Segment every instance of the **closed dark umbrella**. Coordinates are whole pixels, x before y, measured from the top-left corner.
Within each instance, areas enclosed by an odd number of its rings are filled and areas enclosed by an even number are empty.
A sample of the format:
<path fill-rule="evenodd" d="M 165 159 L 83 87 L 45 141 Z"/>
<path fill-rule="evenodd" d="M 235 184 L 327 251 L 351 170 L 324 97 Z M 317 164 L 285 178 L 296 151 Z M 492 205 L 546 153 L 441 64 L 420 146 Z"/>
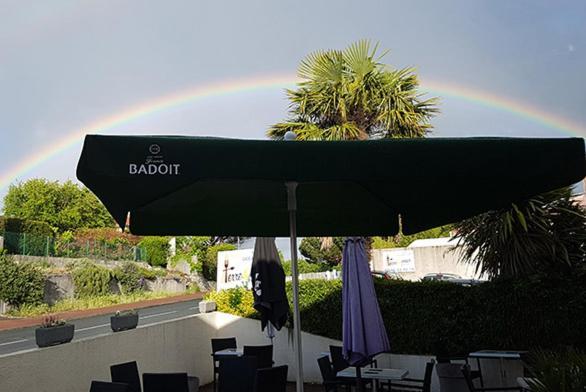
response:
<path fill-rule="evenodd" d="M 366 141 L 313 142 L 238 140 L 171 136 L 113 136 L 87 135 L 77 170 L 77 177 L 97 195 L 122 228 L 130 214 L 130 232 L 141 235 L 195 235 L 290 236 L 292 253 L 294 344 L 297 360 L 297 391 L 303 391 L 302 359 L 297 273 L 297 236 L 349 236 L 396 235 L 401 217 L 403 233 L 409 234 L 466 218 L 488 210 L 504 207 L 515 201 L 580 181 L 586 175 L 584 139 L 527 139 L 503 138 L 370 140 Z"/>
<path fill-rule="evenodd" d="M 350 237 L 345 239 L 342 262 L 343 272 L 342 276 L 343 284 L 343 353 L 349 364 L 356 367 L 359 380 L 358 385 L 361 389 L 360 367 L 368 363 L 377 354 L 390 351 L 390 346 L 386 331 L 379 307 L 368 262 L 368 257 L 363 237 Z"/>
<path fill-rule="evenodd" d="M 254 299 L 254 308 L 261 313 L 261 327 L 263 331 L 270 324 L 279 330 L 284 326 L 287 320 L 289 307 L 285 287 L 285 274 L 282 266 L 280 260 L 274 237 L 257 237 L 256 239 L 251 270 L 252 287 Z"/>

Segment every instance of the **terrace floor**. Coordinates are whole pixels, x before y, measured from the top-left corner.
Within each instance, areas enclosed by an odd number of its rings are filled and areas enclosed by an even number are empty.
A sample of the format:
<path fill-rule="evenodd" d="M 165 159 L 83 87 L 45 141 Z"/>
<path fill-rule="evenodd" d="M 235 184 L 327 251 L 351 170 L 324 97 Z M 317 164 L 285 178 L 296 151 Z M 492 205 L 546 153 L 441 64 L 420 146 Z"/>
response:
<path fill-rule="evenodd" d="M 305 384 L 304 387 L 304 391 L 307 392 L 323 392 L 323 386 L 320 384 Z M 213 392 L 213 384 L 206 384 L 208 385 L 201 386 L 199 390 L 201 392 Z M 288 383 L 287 386 L 287 392 L 295 392 L 296 388 L 296 387 L 295 383 Z"/>

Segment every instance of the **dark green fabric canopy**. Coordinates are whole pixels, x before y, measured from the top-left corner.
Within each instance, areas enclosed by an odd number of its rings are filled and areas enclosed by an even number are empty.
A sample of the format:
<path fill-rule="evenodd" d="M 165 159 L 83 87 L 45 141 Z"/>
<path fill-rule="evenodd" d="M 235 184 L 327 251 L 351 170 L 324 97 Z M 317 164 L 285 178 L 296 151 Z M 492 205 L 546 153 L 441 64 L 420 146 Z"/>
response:
<path fill-rule="evenodd" d="M 101 199 L 122 228 L 130 212 L 130 232 L 141 235 L 203 235 L 290 236 L 285 181 L 297 181 L 297 235 L 302 236 L 338 236 L 393 235 L 399 231 L 399 214 L 404 234 L 409 234 L 466 218 L 488 210 L 507 206 L 512 202 L 580 181 L 586 174 L 584 139 L 453 138 L 406 139 L 332 142 L 270 141 L 160 136 L 115 136 L 87 135 L 77 170 L 77 177 Z"/>

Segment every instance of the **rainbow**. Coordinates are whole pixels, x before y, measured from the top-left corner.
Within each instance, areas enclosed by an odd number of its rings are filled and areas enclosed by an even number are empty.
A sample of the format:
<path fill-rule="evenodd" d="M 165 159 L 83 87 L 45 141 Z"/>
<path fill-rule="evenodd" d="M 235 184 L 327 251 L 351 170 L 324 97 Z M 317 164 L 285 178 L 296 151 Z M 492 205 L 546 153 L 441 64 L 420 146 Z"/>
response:
<path fill-rule="evenodd" d="M 101 119 L 72 131 L 36 153 L 24 159 L 0 174 L 0 190 L 7 188 L 10 183 L 31 170 L 83 140 L 89 129 L 93 133 L 106 133 L 115 127 L 129 123 L 134 120 L 161 112 L 177 106 L 184 105 L 208 98 L 278 88 L 289 88 L 294 86 L 297 80 L 295 74 L 279 74 L 281 75 L 257 76 L 207 84 L 176 93 L 162 96 L 142 103 Z M 513 114 L 563 133 L 582 137 L 586 137 L 586 128 L 578 123 L 519 101 L 495 94 L 451 83 L 446 83 L 429 80 L 423 80 L 422 89 L 427 92 L 440 96 L 454 97 Z"/>

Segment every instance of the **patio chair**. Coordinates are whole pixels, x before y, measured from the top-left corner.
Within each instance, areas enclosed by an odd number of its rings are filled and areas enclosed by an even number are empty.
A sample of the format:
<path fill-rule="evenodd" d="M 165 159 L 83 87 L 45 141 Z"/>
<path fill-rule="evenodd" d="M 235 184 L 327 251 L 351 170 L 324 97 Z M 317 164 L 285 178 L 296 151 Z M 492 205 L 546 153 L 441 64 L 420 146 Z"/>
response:
<path fill-rule="evenodd" d="M 213 388 L 214 392 L 217 392 L 217 376 L 219 372 L 219 360 L 214 354 L 219 351 L 226 349 L 237 349 L 237 343 L 235 337 L 230 337 L 228 338 L 219 338 L 211 339 L 212 350 L 213 364 Z"/>
<path fill-rule="evenodd" d="M 485 388 L 479 388 L 475 387 L 471 374 L 469 365 L 464 365 L 460 368 L 468 388 L 468 392 L 478 392 L 491 391 L 495 392 L 500 391 L 520 391 L 522 390 L 519 386 L 515 387 L 507 387 Z"/>
<path fill-rule="evenodd" d="M 350 379 L 343 379 L 336 377 L 336 372 L 333 371 L 332 365 L 328 356 L 324 356 L 317 359 L 320 371 L 322 378 L 322 384 L 324 387 L 325 392 L 338 392 L 338 387 L 345 387 L 349 392 L 354 382 Z"/>
<path fill-rule="evenodd" d="M 144 392 L 189 392 L 187 373 L 143 373 L 143 384 Z"/>
<path fill-rule="evenodd" d="M 136 361 L 123 363 L 110 366 L 111 381 L 125 383 L 129 385 L 128 392 L 142 392 L 140 380 L 140 375 Z M 188 376 L 189 392 L 197 392 L 199 388 L 199 378 L 194 376 Z"/>
<path fill-rule="evenodd" d="M 282 366 L 259 369 L 257 371 L 254 386 L 254 392 L 286 392 L 288 365 L 284 365 Z"/>
<path fill-rule="evenodd" d="M 469 358 L 467 354 L 462 354 L 460 355 L 453 355 L 449 356 L 445 355 L 440 355 L 436 356 L 437 363 L 453 363 L 455 362 L 461 365 L 469 365 Z M 484 382 L 479 360 L 477 358 L 477 369 L 474 370 L 470 369 L 470 374 L 473 379 L 479 379 L 481 387 L 484 387 Z"/>
<path fill-rule="evenodd" d="M 440 388 L 440 392 L 469 392 L 469 388 L 462 372 L 462 364 L 443 362 L 438 362 L 436 366 L 436 372 L 438 376 Z"/>
<path fill-rule="evenodd" d="M 344 369 L 350 366 L 349 364 L 343 356 L 343 346 L 338 346 L 330 345 L 329 348 L 332 364 L 333 368 L 336 373 L 339 371 Z M 369 362 L 370 367 L 377 367 L 378 365 L 377 361 L 378 360 L 374 359 Z"/>
<path fill-rule="evenodd" d="M 141 388 L 140 377 L 137 364 L 134 360 L 133 362 L 128 362 L 114 365 L 110 366 L 110 371 L 112 383 L 113 382 L 125 383 L 129 385 L 128 392 L 142 392 Z"/>
<path fill-rule="evenodd" d="M 426 364 L 425 371 L 423 379 L 405 378 L 398 382 L 393 381 L 388 383 L 389 391 L 398 391 L 405 392 L 414 391 L 431 392 L 431 383 L 434 365 L 436 361 L 432 360 Z"/>
<path fill-rule="evenodd" d="M 249 392 L 253 390 L 257 369 L 257 358 L 253 356 L 240 356 L 242 357 L 223 358 L 220 360 L 219 371 L 219 377 L 218 382 L 219 392 Z"/>
<path fill-rule="evenodd" d="M 264 368 L 269 368 L 273 366 L 273 345 L 253 346 L 248 346 L 244 345 L 243 348 L 243 356 L 253 356 L 257 357 L 257 365 L 259 369 Z"/>
<path fill-rule="evenodd" d="M 91 381 L 90 392 L 129 392 L 128 385 L 129 384 L 121 383 L 109 382 L 97 381 Z"/>

